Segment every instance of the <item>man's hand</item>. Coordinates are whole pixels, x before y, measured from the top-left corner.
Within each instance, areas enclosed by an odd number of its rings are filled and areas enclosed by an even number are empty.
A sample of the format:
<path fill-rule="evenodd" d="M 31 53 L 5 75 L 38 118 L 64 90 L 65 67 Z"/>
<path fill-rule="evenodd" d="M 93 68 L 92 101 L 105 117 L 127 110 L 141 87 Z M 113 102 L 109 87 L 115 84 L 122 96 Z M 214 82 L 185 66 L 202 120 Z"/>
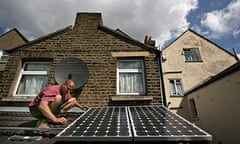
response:
<path fill-rule="evenodd" d="M 88 110 L 89 107 L 87 105 L 81 104 L 81 109 L 85 111 Z"/>
<path fill-rule="evenodd" d="M 52 121 L 55 123 L 59 123 L 64 125 L 67 124 L 67 119 L 63 117 L 59 117 L 61 118 L 56 118 Z"/>

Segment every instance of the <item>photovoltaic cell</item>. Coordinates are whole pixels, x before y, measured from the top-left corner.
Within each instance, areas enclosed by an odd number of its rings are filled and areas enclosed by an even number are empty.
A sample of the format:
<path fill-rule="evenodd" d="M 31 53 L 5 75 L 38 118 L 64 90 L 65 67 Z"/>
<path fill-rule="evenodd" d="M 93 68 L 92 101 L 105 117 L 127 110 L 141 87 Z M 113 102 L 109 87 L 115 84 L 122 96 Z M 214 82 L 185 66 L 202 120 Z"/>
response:
<path fill-rule="evenodd" d="M 169 111 L 168 109 L 162 106 L 130 106 L 128 107 L 114 106 L 112 107 L 99 107 L 91 108 L 77 119 L 60 133 L 55 137 L 59 141 L 77 141 L 98 142 L 102 142 L 106 141 L 113 142 L 126 142 L 126 141 L 130 142 L 134 141 L 139 142 L 149 141 L 172 142 L 199 142 L 199 141 L 208 143 L 213 137 L 207 133 L 178 115 Z"/>
<path fill-rule="evenodd" d="M 131 123 L 132 124 L 134 139 L 136 141 L 202 141 L 211 140 L 211 136 L 205 132 L 181 117 L 171 112 L 164 107 L 158 106 L 141 106 L 137 107 L 129 107 Z"/>
<path fill-rule="evenodd" d="M 67 140 L 74 141 L 116 141 L 114 140 L 121 141 L 131 141 L 132 135 L 131 137 L 131 132 L 129 120 L 127 112 L 127 107 L 103 107 L 99 108 L 91 108 L 84 114 L 77 119 L 64 130 L 59 134 L 56 137 L 65 141 Z"/>

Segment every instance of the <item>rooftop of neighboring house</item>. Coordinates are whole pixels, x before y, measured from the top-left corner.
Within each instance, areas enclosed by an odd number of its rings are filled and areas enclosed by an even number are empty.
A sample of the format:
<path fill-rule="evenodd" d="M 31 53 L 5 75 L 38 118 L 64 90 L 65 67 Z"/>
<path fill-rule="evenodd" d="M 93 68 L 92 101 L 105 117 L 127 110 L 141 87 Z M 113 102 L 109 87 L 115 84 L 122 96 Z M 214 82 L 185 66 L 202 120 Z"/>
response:
<path fill-rule="evenodd" d="M 1 35 L 0 36 L 0 71 L 4 71 L 6 62 L 7 62 L 7 57 L 8 55 L 7 50 L 10 50 L 18 46 L 28 43 L 28 40 L 15 28 L 11 30 L 10 30 L 7 32 Z M 1 73 L 0 76 L 1 78 Z"/>
<path fill-rule="evenodd" d="M 201 38 L 212 44 L 218 48 L 222 50 L 230 55 L 234 57 L 236 57 L 235 54 L 232 53 L 221 47 L 217 44 L 203 36 L 193 30 L 189 28 L 190 29 L 188 29 L 179 36 L 173 41 L 164 48 L 163 47 L 163 51 L 164 51 L 171 47 L 171 45 L 172 45 L 187 33 L 192 33 Z"/>
<path fill-rule="evenodd" d="M 7 50 L 9 50 L 21 45 L 26 44 L 24 43 L 28 43 L 28 41 L 21 33 L 20 31 L 15 28 L 7 32 L 0 36 L 0 49 Z"/>

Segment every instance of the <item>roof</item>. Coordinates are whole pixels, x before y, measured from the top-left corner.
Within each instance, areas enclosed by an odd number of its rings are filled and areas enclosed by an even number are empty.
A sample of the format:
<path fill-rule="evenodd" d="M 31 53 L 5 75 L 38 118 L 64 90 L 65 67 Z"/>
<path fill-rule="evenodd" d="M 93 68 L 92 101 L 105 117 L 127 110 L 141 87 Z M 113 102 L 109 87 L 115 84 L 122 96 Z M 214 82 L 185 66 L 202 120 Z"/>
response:
<path fill-rule="evenodd" d="M 20 49 L 24 47 L 33 45 L 34 44 L 38 43 L 47 39 L 55 36 L 59 34 L 67 32 L 67 31 L 72 29 L 72 26 L 68 26 L 64 28 L 56 31 L 47 35 L 43 36 L 38 38 L 23 45 L 16 47 L 15 48 L 8 51 L 10 54 L 13 50 L 14 51 L 18 49 Z"/>
<path fill-rule="evenodd" d="M 36 128 L 35 126 L 38 120 L 31 116 L 30 111 L 29 113 L 28 108 L 24 107 L 4 107 L 6 108 L 1 107 L 0 110 L 0 139 L 1 143 L 8 144 L 14 143 L 15 144 L 22 143 L 20 144 L 29 143 L 35 143 L 33 144 L 43 143 L 50 144 L 55 143 L 55 135 L 56 135 L 68 125 L 62 125 L 50 124 L 50 128 L 42 129 Z M 60 115 L 58 116 L 63 116 L 67 118 L 68 118 L 68 122 L 69 124 L 82 114 L 82 112 L 80 111 L 71 111 Z M 41 139 L 37 141 L 33 140 L 13 141 L 8 139 L 12 137 L 13 136 L 24 136 L 30 136 L 24 138 L 32 138 L 35 136 L 41 137 Z"/>
<path fill-rule="evenodd" d="M 13 49 L 13 48 L 23 44 L 28 43 L 28 40 L 18 31 L 19 30 L 15 28 L 7 32 L 0 36 L 0 49 L 8 50 Z M 11 40 L 11 44 L 10 42 Z"/>
<path fill-rule="evenodd" d="M 120 30 L 121 29 L 113 30 L 105 26 L 98 26 L 98 29 L 103 31 L 111 35 L 132 44 L 140 47 L 146 50 L 150 51 L 154 53 L 159 54 L 160 52 L 161 51 L 157 50 L 157 48 L 153 46 L 147 45 L 131 37 L 125 33 Z"/>
<path fill-rule="evenodd" d="M 231 74 L 240 70 L 240 62 L 238 62 L 234 64 L 228 68 L 222 71 L 214 76 L 211 77 L 205 81 L 204 81 L 200 84 L 195 87 L 194 87 L 185 93 L 184 95 L 187 95 L 195 91 L 212 83 L 225 77 Z"/>
<path fill-rule="evenodd" d="M 99 22 L 97 29 L 101 31 L 103 31 L 115 37 L 125 41 L 126 42 L 127 42 L 140 47 L 144 49 L 154 53 L 159 54 L 160 52 L 157 48 L 153 46 L 147 45 L 135 39 L 134 39 L 128 35 L 124 32 L 119 29 L 114 30 L 102 25 L 102 24 L 103 23 Z M 18 49 L 24 48 L 24 47 L 32 45 L 50 38 L 55 36 L 66 32 L 70 30 L 73 32 L 75 27 L 82 26 L 77 24 L 81 22 L 77 22 L 80 20 L 76 20 L 75 22 L 75 26 L 69 26 L 65 28 L 59 30 L 55 32 L 49 34 L 45 36 L 43 36 L 24 45 L 17 47 L 7 52 L 11 52 Z M 78 16 L 81 14 L 90 14 L 88 13 L 77 13 L 77 15 L 76 19 L 77 19 L 81 18 Z M 94 13 L 91 15 L 95 14 L 99 15 L 99 13 Z"/>
<path fill-rule="evenodd" d="M 208 39 L 199 34 L 191 29 L 188 29 L 184 32 L 172 42 L 167 46 L 164 48 L 163 47 L 163 51 L 168 48 L 175 42 L 182 37 L 185 33 L 190 32 L 191 32 L 203 39 L 214 45 L 220 49 L 224 51 L 230 55 L 236 58 L 236 56 L 225 49 L 221 47 L 215 43 Z"/>

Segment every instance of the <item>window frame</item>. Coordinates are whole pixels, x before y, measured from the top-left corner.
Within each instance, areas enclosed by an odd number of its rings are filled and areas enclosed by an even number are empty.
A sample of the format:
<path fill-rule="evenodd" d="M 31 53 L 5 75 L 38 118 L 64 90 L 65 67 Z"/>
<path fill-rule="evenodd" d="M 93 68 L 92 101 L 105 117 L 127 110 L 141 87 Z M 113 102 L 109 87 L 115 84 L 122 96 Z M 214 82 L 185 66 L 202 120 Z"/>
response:
<path fill-rule="evenodd" d="M 6 50 L 0 50 L 0 63 L 7 63 L 7 59 L 9 55 Z"/>
<path fill-rule="evenodd" d="M 169 79 L 169 84 L 170 92 L 170 96 L 173 96 L 180 97 L 184 96 L 183 85 L 182 80 L 180 79 Z M 176 93 L 174 95 L 174 91 L 173 93 L 171 86 L 171 81 L 175 82 L 174 83 L 174 89 Z M 181 90 L 181 94 L 179 91 L 178 93 L 177 85 L 180 84 L 182 92 Z M 178 81 L 180 82 L 177 82 Z"/>
<path fill-rule="evenodd" d="M 146 86 L 145 82 L 146 84 L 145 72 L 144 59 L 140 58 L 121 58 L 117 60 L 117 95 L 144 95 L 146 94 Z M 142 77 L 141 76 L 142 80 L 143 92 L 141 93 L 121 93 L 120 90 L 120 86 L 119 82 L 120 82 L 119 76 L 120 78 L 120 73 L 141 73 Z M 142 69 L 141 70 L 137 69 L 120 69 L 119 66 L 119 62 L 122 62 L 120 61 L 128 62 L 139 61 L 141 64 Z"/>
<path fill-rule="evenodd" d="M 195 100 L 194 98 L 190 98 L 189 101 L 190 109 L 192 118 L 194 119 L 198 119 L 198 113 Z"/>
<path fill-rule="evenodd" d="M 17 94 L 18 89 L 20 84 L 23 77 L 24 76 L 48 76 L 50 72 L 51 66 L 51 62 L 47 61 L 46 62 L 42 61 L 44 62 L 40 61 L 28 61 L 24 62 L 19 73 L 19 75 L 14 89 L 13 94 L 14 97 L 20 97 L 24 96 L 25 98 L 25 96 L 30 97 L 34 97 L 38 94 Z M 27 64 L 49 64 L 49 71 L 45 70 L 47 71 L 25 71 L 24 69 Z"/>
<path fill-rule="evenodd" d="M 185 62 L 202 62 L 202 60 L 199 48 L 183 48 L 183 54 L 185 58 Z M 189 53 L 190 59 L 188 59 L 186 54 Z"/>

